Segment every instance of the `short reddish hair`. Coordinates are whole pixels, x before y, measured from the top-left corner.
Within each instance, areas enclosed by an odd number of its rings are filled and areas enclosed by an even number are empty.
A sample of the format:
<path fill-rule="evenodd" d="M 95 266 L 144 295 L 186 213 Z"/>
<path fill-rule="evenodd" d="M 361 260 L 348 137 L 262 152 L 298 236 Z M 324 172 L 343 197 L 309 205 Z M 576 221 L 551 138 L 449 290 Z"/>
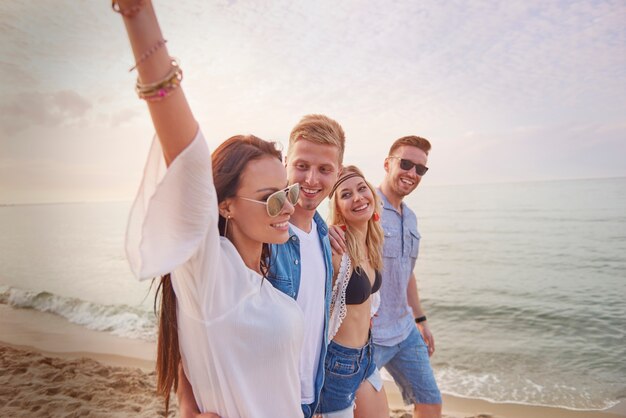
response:
<path fill-rule="evenodd" d="M 396 140 L 391 146 L 389 153 L 390 157 L 399 147 L 406 145 L 415 147 L 423 151 L 428 155 L 431 148 L 430 142 L 426 139 L 421 137 L 415 136 L 405 136 Z"/>

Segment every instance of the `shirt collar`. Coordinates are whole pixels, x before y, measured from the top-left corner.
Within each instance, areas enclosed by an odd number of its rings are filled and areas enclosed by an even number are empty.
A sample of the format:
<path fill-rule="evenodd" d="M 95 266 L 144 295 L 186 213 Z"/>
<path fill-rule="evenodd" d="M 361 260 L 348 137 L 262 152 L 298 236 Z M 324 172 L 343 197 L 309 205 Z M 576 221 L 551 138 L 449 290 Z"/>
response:
<path fill-rule="evenodd" d="M 385 209 L 391 210 L 399 214 L 401 214 L 388 200 L 386 196 L 384 195 L 379 186 L 379 188 L 376 189 L 381 199 L 384 210 Z M 405 203 L 401 201 L 401 205 L 402 213 L 406 212 L 405 211 L 405 207 L 404 209 Z"/>
<path fill-rule="evenodd" d="M 322 218 L 320 214 L 316 211 L 314 216 L 313 219 L 317 225 L 318 231 L 320 235 L 324 236 L 328 234 L 328 228 L 325 222 Z"/>

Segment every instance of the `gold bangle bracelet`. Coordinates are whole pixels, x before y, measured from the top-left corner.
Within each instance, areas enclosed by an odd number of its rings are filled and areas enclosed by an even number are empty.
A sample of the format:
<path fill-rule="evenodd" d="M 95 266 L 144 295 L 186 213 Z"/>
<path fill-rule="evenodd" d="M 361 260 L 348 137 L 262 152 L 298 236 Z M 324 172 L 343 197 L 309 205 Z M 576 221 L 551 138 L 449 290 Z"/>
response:
<path fill-rule="evenodd" d="M 135 88 L 135 90 L 139 98 L 150 101 L 159 100 L 166 97 L 174 90 L 180 86 L 183 78 L 183 74 L 182 70 L 175 59 L 171 59 L 171 65 L 172 67 L 166 76 L 162 79 L 153 83 L 145 84 L 141 83 L 138 78 Z"/>
<path fill-rule="evenodd" d="M 138 94 L 138 98 L 148 101 L 159 101 L 167 97 L 175 90 L 179 87 L 179 84 L 173 84 L 173 85 L 165 87 L 152 94 Z"/>
<path fill-rule="evenodd" d="M 176 59 L 171 58 L 170 64 L 171 66 L 170 71 L 161 79 L 155 82 L 149 83 L 142 83 L 138 77 L 136 84 L 136 90 L 141 91 L 148 91 L 157 88 L 164 83 L 168 82 L 174 78 L 177 78 L 179 74 L 182 81 L 182 70 L 179 65 Z"/>

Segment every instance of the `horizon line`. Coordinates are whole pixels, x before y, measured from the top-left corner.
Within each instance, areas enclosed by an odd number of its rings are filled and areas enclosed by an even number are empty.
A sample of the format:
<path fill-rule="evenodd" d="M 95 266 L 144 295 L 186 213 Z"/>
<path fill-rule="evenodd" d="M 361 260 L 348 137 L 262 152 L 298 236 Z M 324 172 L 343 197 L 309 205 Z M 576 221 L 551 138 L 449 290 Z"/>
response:
<path fill-rule="evenodd" d="M 626 175 L 616 175 L 618 176 L 595 177 L 562 178 L 538 179 L 491 181 L 486 181 L 459 183 L 437 183 L 427 185 L 430 187 L 446 187 L 469 186 L 512 184 L 535 183 L 541 183 L 565 181 L 605 180 L 618 179 L 626 179 Z M 55 205 L 62 204 L 80 204 L 103 203 L 119 203 L 132 202 L 135 197 L 106 199 L 80 200 L 76 199 L 41 201 L 30 201 L 18 202 L 0 201 L 0 207 L 15 206 Z"/>

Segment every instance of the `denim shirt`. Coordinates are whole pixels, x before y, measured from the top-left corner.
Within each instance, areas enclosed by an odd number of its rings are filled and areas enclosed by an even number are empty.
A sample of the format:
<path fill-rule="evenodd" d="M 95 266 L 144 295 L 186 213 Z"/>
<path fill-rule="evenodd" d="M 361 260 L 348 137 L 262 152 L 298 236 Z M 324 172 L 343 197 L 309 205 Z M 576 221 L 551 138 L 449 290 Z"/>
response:
<path fill-rule="evenodd" d="M 283 244 L 277 244 L 271 245 L 271 254 L 270 270 L 267 279 L 274 287 L 296 300 L 300 285 L 301 273 L 300 240 L 290 227 L 288 241 Z M 333 276 L 332 257 L 327 225 L 317 211 L 313 219 L 316 225 L 324 256 L 324 261 L 326 269 L 325 294 L 325 305 L 324 338 L 319 361 L 315 383 L 316 398 L 312 407 L 311 415 L 314 411 L 319 400 L 319 396 L 324 380 L 325 358 L 328 342 L 328 327 L 330 303 L 332 291 L 332 280 Z"/>
<path fill-rule="evenodd" d="M 381 216 L 381 223 L 384 233 L 382 285 L 380 290 L 381 302 L 377 315 L 374 319 L 372 335 L 374 343 L 386 346 L 396 345 L 406 339 L 411 331 L 415 326 L 412 310 L 408 303 L 407 294 L 407 287 L 419 253 L 420 236 L 415 213 L 403 202 L 401 206 L 401 212 L 397 211 L 389 202 L 382 192 L 378 189 L 383 205 Z"/>

